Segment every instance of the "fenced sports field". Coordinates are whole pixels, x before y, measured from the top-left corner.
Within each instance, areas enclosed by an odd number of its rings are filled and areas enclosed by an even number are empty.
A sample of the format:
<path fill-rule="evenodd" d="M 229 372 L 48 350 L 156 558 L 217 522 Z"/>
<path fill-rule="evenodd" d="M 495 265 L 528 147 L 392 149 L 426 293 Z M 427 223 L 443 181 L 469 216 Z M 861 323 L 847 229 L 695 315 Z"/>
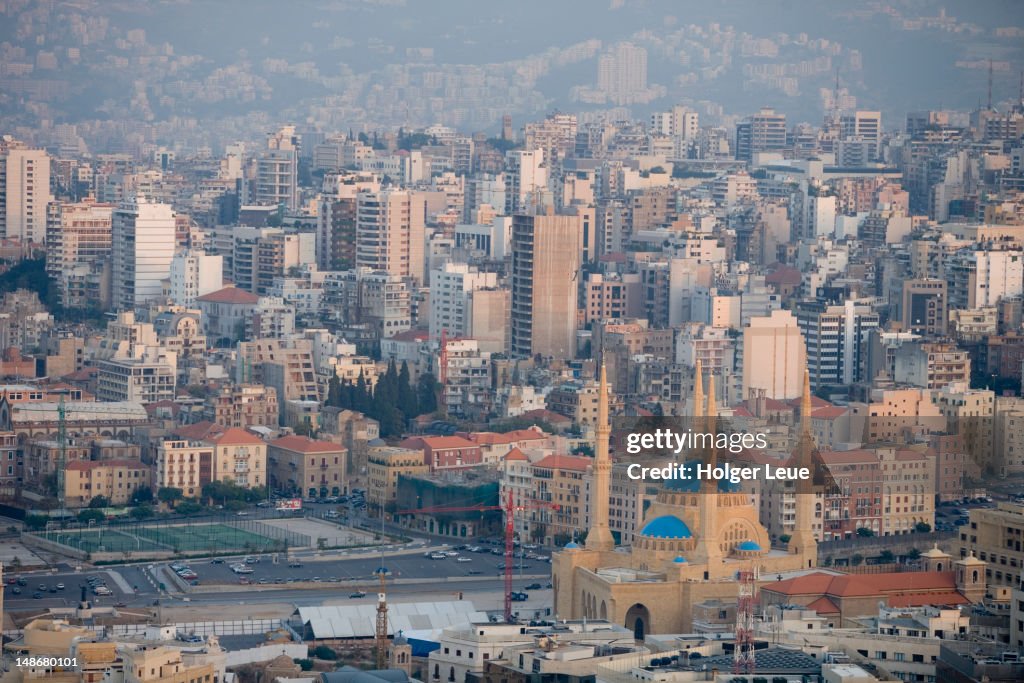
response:
<path fill-rule="evenodd" d="M 82 529 L 51 529 L 33 534 L 39 538 L 83 553 L 137 553 L 212 554 L 281 551 L 291 548 L 311 547 L 314 543 L 310 536 L 256 520 L 220 521 L 200 520 L 178 522 L 149 522 L 119 523 Z"/>

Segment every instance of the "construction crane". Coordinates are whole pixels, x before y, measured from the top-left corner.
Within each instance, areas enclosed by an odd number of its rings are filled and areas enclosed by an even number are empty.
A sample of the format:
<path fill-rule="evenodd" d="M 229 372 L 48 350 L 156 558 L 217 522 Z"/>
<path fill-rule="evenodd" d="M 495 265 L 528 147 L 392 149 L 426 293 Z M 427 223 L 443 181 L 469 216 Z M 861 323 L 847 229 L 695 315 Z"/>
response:
<path fill-rule="evenodd" d="M 745 674 L 749 675 L 755 673 L 754 614 L 754 603 L 756 588 L 756 579 L 754 570 L 739 570 L 737 577 L 739 588 L 736 615 L 734 661 L 733 674 Z"/>
<path fill-rule="evenodd" d="M 516 505 L 510 489 L 504 505 L 448 506 L 438 506 L 399 511 L 395 514 L 474 512 L 481 512 L 502 510 L 505 514 L 504 531 L 505 540 L 504 561 L 504 618 L 506 623 L 513 623 L 512 614 L 512 591 L 514 543 L 515 528 L 514 523 L 514 512 L 535 509 L 543 509 L 560 510 L 560 505 L 544 501 L 532 500 Z"/>

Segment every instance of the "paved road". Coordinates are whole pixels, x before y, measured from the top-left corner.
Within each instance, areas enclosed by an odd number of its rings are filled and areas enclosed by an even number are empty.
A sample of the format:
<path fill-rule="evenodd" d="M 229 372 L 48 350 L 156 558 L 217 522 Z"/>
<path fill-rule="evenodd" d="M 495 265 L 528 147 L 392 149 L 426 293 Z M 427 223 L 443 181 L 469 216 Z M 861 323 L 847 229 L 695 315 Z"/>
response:
<path fill-rule="evenodd" d="M 321 554 L 307 552 L 296 554 L 303 567 L 289 567 L 285 557 L 279 555 L 275 564 L 271 555 L 261 555 L 247 578 L 254 584 L 281 585 L 281 591 L 263 587 L 258 591 L 239 583 L 239 577 L 229 568 L 238 558 L 217 562 L 206 559 L 186 562 L 198 575 L 201 586 L 223 586 L 222 590 L 212 593 L 195 593 L 188 595 L 189 601 L 210 604 L 243 600 L 255 602 L 290 602 L 298 604 L 317 604 L 325 599 L 345 596 L 357 589 L 365 590 L 371 599 L 377 588 L 376 570 L 382 563 L 380 555 L 348 557 L 339 552 L 327 551 Z M 167 562 L 118 566 L 78 573 L 71 566 L 61 565 L 56 573 L 45 572 L 23 573 L 28 583 L 20 595 L 14 595 L 11 586 L 7 587 L 6 608 L 13 611 L 75 605 L 79 598 L 79 587 L 91 576 L 100 575 L 115 595 L 104 598 L 89 597 L 98 604 L 125 603 L 132 605 L 151 605 L 157 598 L 181 600 L 184 596 L 166 578 Z M 421 543 L 414 553 L 385 552 L 383 562 L 390 574 L 388 593 L 401 594 L 471 591 L 502 591 L 502 573 L 498 567 L 505 561 L 502 553 L 459 551 L 459 556 L 470 560 L 460 562 L 456 556 L 437 561 L 425 557 L 426 548 Z M 547 584 L 547 580 L 532 577 L 550 575 L 548 561 L 516 560 L 514 589 L 521 590 L 533 583 Z M 288 589 L 288 582 L 324 583 L 324 588 Z M 439 580 L 464 576 L 466 581 L 447 583 Z M 51 593 L 49 589 L 59 583 L 66 585 L 63 591 Z M 438 579 L 434 582 L 406 582 L 411 579 Z M 38 600 L 31 596 L 38 590 L 44 594 Z M 158 590 L 161 580 L 165 584 L 166 594 Z M 550 558 L 548 549 L 535 551 Z"/>

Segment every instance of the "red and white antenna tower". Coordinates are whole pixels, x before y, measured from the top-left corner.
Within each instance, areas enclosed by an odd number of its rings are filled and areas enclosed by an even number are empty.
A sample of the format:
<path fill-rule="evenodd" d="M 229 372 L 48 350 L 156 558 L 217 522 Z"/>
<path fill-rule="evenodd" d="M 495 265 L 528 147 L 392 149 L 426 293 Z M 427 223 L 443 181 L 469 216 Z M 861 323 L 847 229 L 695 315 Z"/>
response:
<path fill-rule="evenodd" d="M 754 625 L 754 603 L 756 590 L 755 573 L 751 570 L 742 570 L 738 572 L 739 589 L 736 616 L 734 663 L 733 670 L 735 674 L 753 674 L 755 670 Z"/>

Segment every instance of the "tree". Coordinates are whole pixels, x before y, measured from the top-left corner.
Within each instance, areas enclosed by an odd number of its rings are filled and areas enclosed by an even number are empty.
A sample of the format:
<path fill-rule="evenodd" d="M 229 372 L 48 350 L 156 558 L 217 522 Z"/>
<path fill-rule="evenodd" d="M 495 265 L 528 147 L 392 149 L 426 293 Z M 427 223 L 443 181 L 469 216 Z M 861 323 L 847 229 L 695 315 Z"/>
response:
<path fill-rule="evenodd" d="M 178 501 L 182 500 L 183 496 L 183 492 L 181 488 L 166 487 L 160 487 L 157 493 L 157 499 L 161 502 L 173 508 Z"/>
<path fill-rule="evenodd" d="M 854 554 L 851 558 L 851 562 L 852 566 L 858 566 L 863 563 L 864 557 L 860 554 Z"/>
<path fill-rule="evenodd" d="M 299 658 L 292 660 L 297 664 L 298 664 L 303 672 L 311 671 L 314 666 L 314 662 L 310 659 L 306 658 L 298 659 Z"/>
<path fill-rule="evenodd" d="M 154 501 L 153 491 L 148 485 L 135 489 L 131 498 L 131 502 L 136 505 L 143 504 L 148 504 Z"/>
<path fill-rule="evenodd" d="M 437 411 L 437 396 L 438 384 L 436 379 L 432 373 L 427 372 L 420 375 L 418 382 L 417 391 L 419 414 L 429 414 Z"/>
<path fill-rule="evenodd" d="M 332 407 L 342 407 L 341 383 L 336 373 L 330 377 L 326 404 Z"/>
<path fill-rule="evenodd" d="M 98 523 L 105 519 L 104 513 L 97 509 L 92 508 L 80 511 L 76 517 L 80 523 L 87 525 L 91 521 Z"/>
<path fill-rule="evenodd" d="M 411 376 L 407 362 L 403 360 L 398 377 L 398 405 L 399 409 L 403 414 L 406 421 L 415 417 L 419 414 L 417 396 L 411 384 Z"/>
<path fill-rule="evenodd" d="M 89 508 L 93 509 L 97 509 L 110 507 L 110 501 L 106 496 L 98 495 L 92 498 L 89 504 Z"/>
<path fill-rule="evenodd" d="M 929 533 L 932 527 L 928 523 L 922 522 L 918 522 L 914 528 L 915 532 L 922 533 Z"/>
<path fill-rule="evenodd" d="M 876 535 L 870 528 L 861 527 L 856 529 L 857 536 L 862 537 L 872 537 Z"/>
<path fill-rule="evenodd" d="M 203 510 L 203 506 L 197 502 L 189 500 L 185 500 L 175 505 L 175 511 L 181 515 L 191 515 L 199 513 Z"/>
<path fill-rule="evenodd" d="M 41 530 L 45 528 L 50 519 L 47 515 L 31 514 L 27 514 L 24 519 L 23 522 L 26 528 L 30 530 Z"/>
<path fill-rule="evenodd" d="M 883 550 L 880 554 L 878 559 L 880 564 L 890 564 L 895 561 L 895 557 L 893 553 L 889 550 Z"/>
<path fill-rule="evenodd" d="M 317 659 L 333 661 L 337 659 L 338 657 L 337 653 L 332 649 L 325 645 L 319 645 L 313 649 L 312 654 Z"/>
<path fill-rule="evenodd" d="M 920 558 L 921 552 L 916 548 L 911 548 L 907 554 L 908 559 L 912 560 L 916 560 Z"/>
<path fill-rule="evenodd" d="M 141 505 L 131 509 L 130 515 L 135 519 L 146 519 L 151 518 L 154 514 L 153 508 L 148 505 Z"/>

